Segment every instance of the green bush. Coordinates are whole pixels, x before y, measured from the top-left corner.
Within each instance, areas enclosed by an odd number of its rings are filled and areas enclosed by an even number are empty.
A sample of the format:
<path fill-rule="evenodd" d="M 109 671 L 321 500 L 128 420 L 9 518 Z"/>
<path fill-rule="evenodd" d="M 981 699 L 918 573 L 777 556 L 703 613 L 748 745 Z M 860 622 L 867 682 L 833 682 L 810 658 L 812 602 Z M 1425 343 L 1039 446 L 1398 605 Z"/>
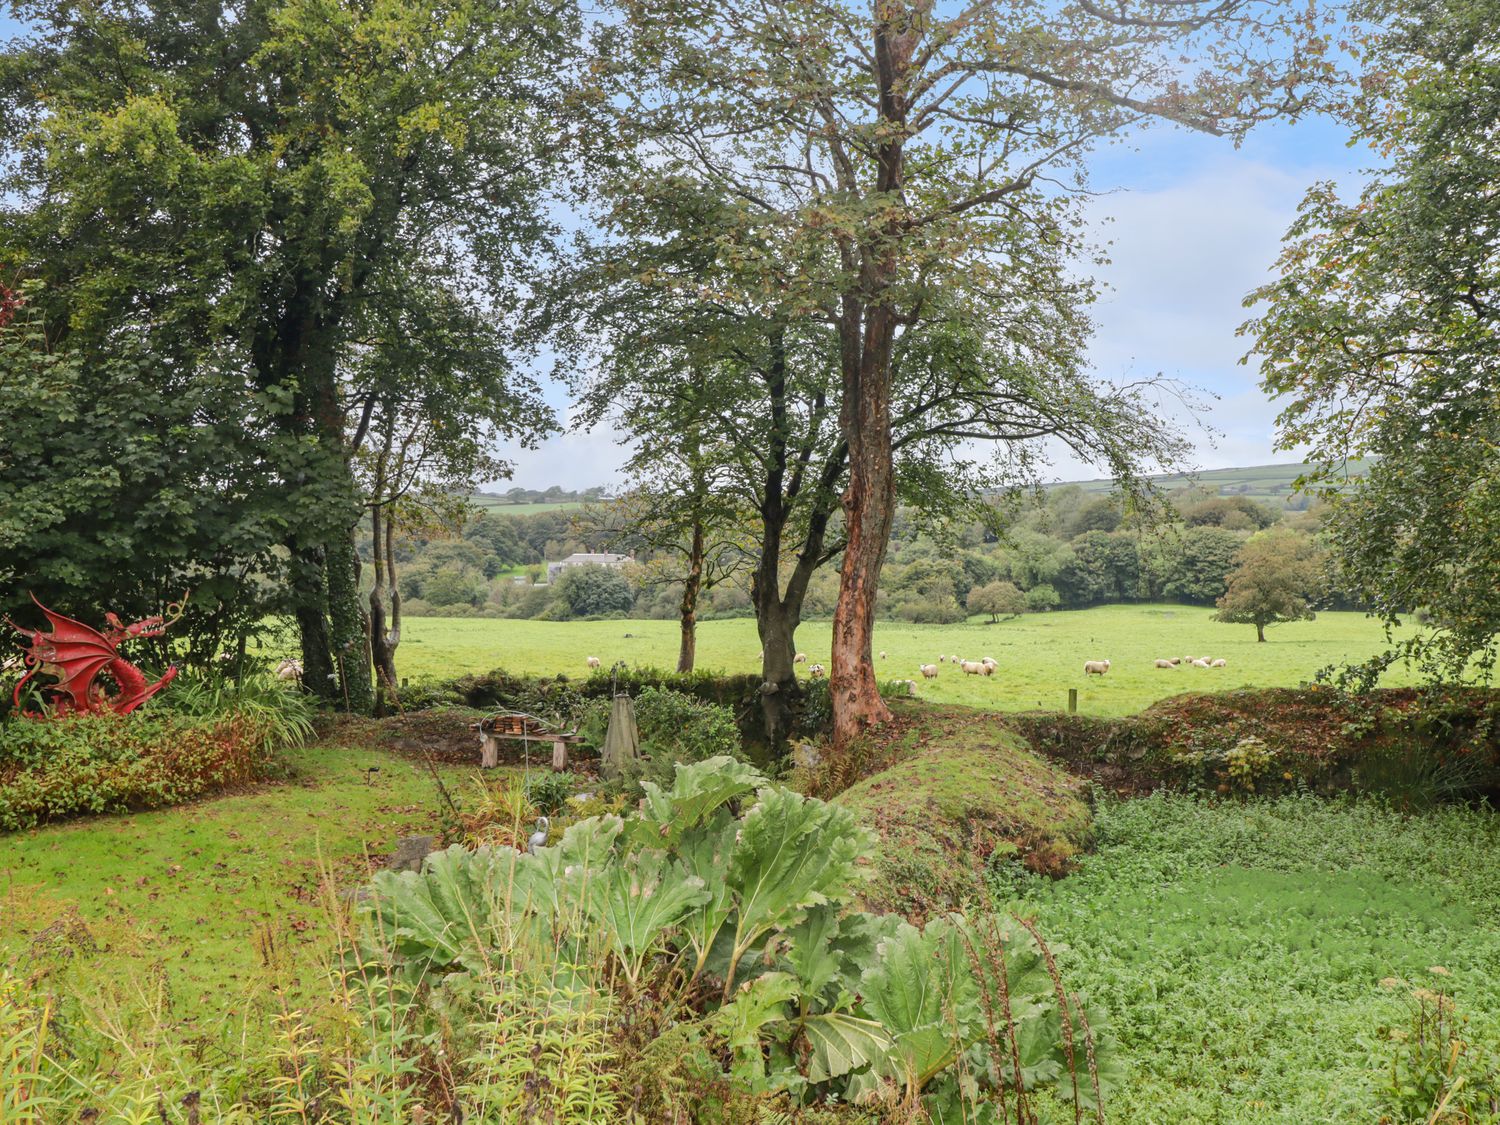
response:
<path fill-rule="evenodd" d="M 162 711 L 125 715 L 78 715 L 48 719 L 19 717 L 0 724 L 0 831 L 14 831 L 68 816 L 157 808 L 193 799 L 228 786 L 266 779 L 279 773 L 277 749 L 284 744 L 285 728 L 253 712 L 197 716 Z"/>

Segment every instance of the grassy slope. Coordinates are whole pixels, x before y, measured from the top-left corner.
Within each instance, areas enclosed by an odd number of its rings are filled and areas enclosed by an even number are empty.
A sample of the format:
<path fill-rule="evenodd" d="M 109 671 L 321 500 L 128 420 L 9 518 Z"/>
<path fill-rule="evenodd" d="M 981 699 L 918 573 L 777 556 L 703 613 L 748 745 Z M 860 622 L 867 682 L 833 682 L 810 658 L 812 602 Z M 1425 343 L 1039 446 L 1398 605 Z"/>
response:
<path fill-rule="evenodd" d="M 33 964 L 38 934 L 73 908 L 100 949 L 78 954 L 72 970 L 77 981 L 144 981 L 159 964 L 181 1014 L 232 1014 L 250 992 L 275 982 L 323 984 L 309 969 L 321 962 L 328 932 L 321 872 L 331 870 L 336 887 L 355 885 L 367 877 L 366 853 L 387 856 L 401 835 L 435 833 L 438 819 L 435 787 L 424 765 L 386 752 L 320 745 L 295 752 L 298 780 L 182 807 L 141 814 L 92 818 L 0 838 L 0 959 L 18 958 L 27 972 L 62 963 L 57 948 Z M 472 769 L 440 766 L 449 786 L 466 787 Z M 263 951 L 268 938 L 278 973 L 268 969 Z"/>
<path fill-rule="evenodd" d="M 1313 467 L 1302 463 L 1284 463 L 1259 466 L 1227 468 L 1169 475 L 1153 478 L 1158 486 L 1168 490 L 1186 486 L 1201 486 L 1215 489 L 1222 495 L 1244 495 L 1260 499 L 1287 499 L 1292 493 L 1295 480 Z M 1084 492 L 1103 494 L 1115 491 L 1115 481 L 1104 479 L 1075 482 Z M 1351 462 L 1348 471 L 1353 477 L 1362 475 L 1368 470 L 1362 462 Z"/>
<path fill-rule="evenodd" d="M 1500 897 L 1500 816 L 1453 808 L 1411 818 L 1366 802 L 1351 804 L 1305 798 L 1213 805 L 1185 797 L 1159 797 L 1101 807 L 1097 815 L 1100 849 L 1083 860 L 1080 872 L 1059 883 L 1037 880 L 1018 908 L 1035 913 L 1047 938 L 1068 946 L 1059 958 L 1068 983 L 1107 1010 L 1132 1075 L 1110 1104 L 1110 1120 L 1125 1123 L 1209 1122 L 1300 1125 L 1376 1120 L 1373 1065 L 1391 1056 L 1380 1026 L 1408 1027 L 1409 988 L 1382 986 L 1384 977 L 1451 991 L 1474 1039 L 1500 1050 Z"/>
<path fill-rule="evenodd" d="M 955 666 L 943 664 L 937 681 L 921 681 L 920 694 L 928 700 L 1007 710 L 1063 707 L 1068 687 L 1078 688 L 1081 712 L 1108 716 L 1132 713 L 1159 699 L 1189 691 L 1296 685 L 1330 662 L 1367 657 L 1384 646 L 1380 624 L 1356 613 L 1325 613 L 1316 620 L 1271 628 L 1267 643 L 1258 645 L 1252 628 L 1211 622 L 1212 610 L 1200 606 L 1118 606 L 1026 616 L 991 626 L 978 618 L 959 626 L 915 626 L 881 622 L 873 646 L 890 654 L 876 665 L 881 678 L 920 678 L 917 667 L 942 655 L 993 656 L 1001 667 L 994 678 L 965 677 Z M 519 673 L 586 675 L 586 657 L 667 668 L 675 665 L 678 637 L 676 622 L 631 620 L 583 622 L 546 622 L 475 619 L 416 618 L 405 621 L 398 662 L 402 675 L 451 676 L 500 668 Z M 699 626 L 699 667 L 730 672 L 756 672 L 760 646 L 752 619 L 706 621 Z M 804 623 L 797 638 L 812 663 L 828 661 L 832 627 L 824 620 Z M 1155 657 L 1222 655 L 1230 664 L 1224 669 L 1154 669 Z M 1111 659 L 1112 670 L 1105 678 L 1084 676 L 1085 659 Z"/>
<path fill-rule="evenodd" d="M 873 910 L 898 910 L 911 916 L 941 913 L 956 908 L 982 886 L 984 866 L 991 856 L 1015 860 L 1032 869 L 1059 875 L 1088 842 L 1093 822 L 1078 780 L 1029 751 L 1021 739 L 981 713 L 955 707 L 936 709 L 901 706 L 898 731 L 886 735 L 885 745 L 872 751 L 882 760 L 894 763 L 845 790 L 834 800 L 851 808 L 880 835 L 876 877 L 864 896 Z"/>

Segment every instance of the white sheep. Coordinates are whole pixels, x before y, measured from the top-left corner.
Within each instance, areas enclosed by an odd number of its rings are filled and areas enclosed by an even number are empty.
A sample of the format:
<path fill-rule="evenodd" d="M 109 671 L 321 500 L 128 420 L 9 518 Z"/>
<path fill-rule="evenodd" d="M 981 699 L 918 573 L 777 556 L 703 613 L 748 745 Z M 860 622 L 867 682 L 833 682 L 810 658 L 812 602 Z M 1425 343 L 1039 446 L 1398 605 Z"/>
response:
<path fill-rule="evenodd" d="M 589 669 L 598 669 L 601 665 L 601 659 L 595 656 L 588 656 L 586 662 Z"/>
<path fill-rule="evenodd" d="M 938 675 L 938 668 L 936 664 L 923 664 L 918 667 L 921 674 L 925 679 L 935 679 Z"/>
<path fill-rule="evenodd" d="M 1212 658 L 1207 655 L 1196 658 L 1196 660 L 1200 660 L 1206 663 L 1211 663 Z"/>
<path fill-rule="evenodd" d="M 283 659 L 277 666 L 274 673 L 277 680 L 285 682 L 300 682 L 303 674 L 303 666 L 300 660 L 292 658 Z"/>
<path fill-rule="evenodd" d="M 1177 666 L 1181 664 L 1183 658 L 1170 658 L 1169 662 L 1173 667 Z"/>
<path fill-rule="evenodd" d="M 998 667 L 998 662 L 993 658 L 987 656 L 982 658 L 980 662 L 988 666 L 993 669 Z"/>
<path fill-rule="evenodd" d="M 879 659 L 883 660 L 887 659 L 887 653 L 884 649 L 879 652 Z"/>
<path fill-rule="evenodd" d="M 822 679 L 826 674 L 826 669 L 822 663 L 810 665 L 809 672 L 810 677 L 814 679 Z"/>
<path fill-rule="evenodd" d="M 1227 666 L 1227 660 L 1223 658 L 1219 658 L 1210 662 L 1210 667 L 1215 668 L 1222 668 Z"/>
<path fill-rule="evenodd" d="M 948 658 L 946 655 L 940 654 L 937 658 L 937 663 L 943 663 L 947 662 Z"/>
<path fill-rule="evenodd" d="M 917 686 L 916 682 L 908 679 L 893 681 L 902 688 L 907 696 L 915 696 L 917 691 Z"/>
<path fill-rule="evenodd" d="M 960 667 L 965 674 L 972 675 L 986 675 L 990 674 L 990 668 L 981 662 L 964 660 L 960 660 Z"/>
<path fill-rule="evenodd" d="M 808 660 L 807 653 L 799 652 L 794 655 L 794 663 L 806 663 Z"/>
<path fill-rule="evenodd" d="M 1175 666 L 1176 662 L 1168 659 L 1156 659 L 1154 662 L 1155 667 L 1159 669 L 1169 669 Z"/>
<path fill-rule="evenodd" d="M 1111 663 L 1108 659 L 1100 661 L 1094 660 L 1086 661 L 1084 665 L 1084 670 L 1086 675 L 1103 675 L 1109 671 Z"/>
<path fill-rule="evenodd" d="M 1202 658 L 1198 658 L 1191 661 L 1193 667 L 1208 668 L 1211 666 L 1208 660 Z"/>

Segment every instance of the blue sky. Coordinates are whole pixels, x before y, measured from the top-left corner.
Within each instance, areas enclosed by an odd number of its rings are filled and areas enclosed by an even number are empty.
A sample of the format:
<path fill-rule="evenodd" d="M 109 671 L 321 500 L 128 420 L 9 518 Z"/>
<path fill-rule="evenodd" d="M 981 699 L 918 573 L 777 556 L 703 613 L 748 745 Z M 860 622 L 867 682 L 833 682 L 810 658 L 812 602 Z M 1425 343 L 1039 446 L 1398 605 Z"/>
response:
<path fill-rule="evenodd" d="M 1097 238 L 1110 243 L 1111 263 L 1097 275 L 1106 287 L 1093 311 L 1097 330 L 1090 355 L 1101 377 L 1124 378 L 1162 372 L 1217 396 L 1204 418 L 1175 417 L 1196 444 L 1191 468 L 1211 468 L 1296 459 L 1294 454 L 1273 452 L 1275 406 L 1260 392 L 1255 367 L 1240 365 L 1249 343 L 1234 333 L 1247 316 L 1242 297 L 1269 278 L 1284 233 L 1306 188 L 1316 180 L 1333 179 L 1351 188 L 1359 183 L 1359 169 L 1372 163 L 1369 152 L 1346 147 L 1344 131 L 1328 120 L 1315 118 L 1293 125 L 1262 126 L 1239 149 L 1220 139 L 1167 128 L 1149 129 L 1128 146 L 1108 147 L 1093 162 L 1093 187 L 1106 193 L 1091 201 L 1088 216 Z M 611 433 L 556 436 L 537 451 L 502 449 L 515 465 L 514 484 L 539 488 L 554 484 L 572 488 L 610 483 L 623 456 Z M 1092 468 L 1060 452 L 1053 456 L 1052 474 L 1057 480 L 1098 476 Z M 566 418 L 567 394 L 553 385 L 548 399 Z M 0 16 L 0 35 L 8 37 L 20 30 L 13 20 Z"/>

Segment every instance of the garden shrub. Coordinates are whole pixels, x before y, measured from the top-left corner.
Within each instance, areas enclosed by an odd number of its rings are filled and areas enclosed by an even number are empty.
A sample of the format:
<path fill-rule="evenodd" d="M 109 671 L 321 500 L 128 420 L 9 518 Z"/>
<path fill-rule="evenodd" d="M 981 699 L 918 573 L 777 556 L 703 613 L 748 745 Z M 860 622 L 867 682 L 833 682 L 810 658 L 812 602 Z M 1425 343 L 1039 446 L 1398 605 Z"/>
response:
<path fill-rule="evenodd" d="M 281 773 L 277 751 L 286 744 L 287 730 L 261 714 L 250 712 L 197 716 L 161 711 L 126 715 L 77 715 L 48 719 L 17 717 L 0 724 L 0 831 L 12 831 L 75 815 L 143 810 L 182 803 L 230 786 L 268 779 Z"/>
<path fill-rule="evenodd" d="M 722 756 L 677 767 L 670 787 L 647 782 L 641 808 L 627 817 L 605 815 L 578 821 L 535 857 L 508 847 L 452 848 L 429 856 L 421 872 L 377 873 L 345 961 L 353 979 L 408 989 L 412 1035 L 443 1031 L 457 1064 L 446 1072 L 463 1102 L 481 1092 L 490 1107 L 525 1095 L 539 1119 L 586 1120 L 567 1108 L 575 1096 L 606 1112 L 612 1097 L 629 1092 L 647 1121 L 720 1120 L 730 1100 L 758 1101 L 763 1108 L 856 1105 L 924 1112 L 935 1122 L 999 1120 L 998 1106 L 1047 1095 L 1078 1100 L 1091 1117 L 1109 1061 L 1091 1038 L 1077 998 L 1063 989 L 1042 939 L 1026 926 L 989 915 L 936 917 L 920 928 L 898 917 L 847 910 L 868 873 L 874 840 L 850 810 L 775 787 L 744 763 Z M 573 1059 L 553 1058 L 553 1073 L 537 1074 L 527 1060 L 548 1057 L 549 1028 L 574 1025 L 586 1031 Z M 514 1066 L 479 1065 L 499 1023 L 514 1017 L 501 1037 L 518 1051 Z"/>

